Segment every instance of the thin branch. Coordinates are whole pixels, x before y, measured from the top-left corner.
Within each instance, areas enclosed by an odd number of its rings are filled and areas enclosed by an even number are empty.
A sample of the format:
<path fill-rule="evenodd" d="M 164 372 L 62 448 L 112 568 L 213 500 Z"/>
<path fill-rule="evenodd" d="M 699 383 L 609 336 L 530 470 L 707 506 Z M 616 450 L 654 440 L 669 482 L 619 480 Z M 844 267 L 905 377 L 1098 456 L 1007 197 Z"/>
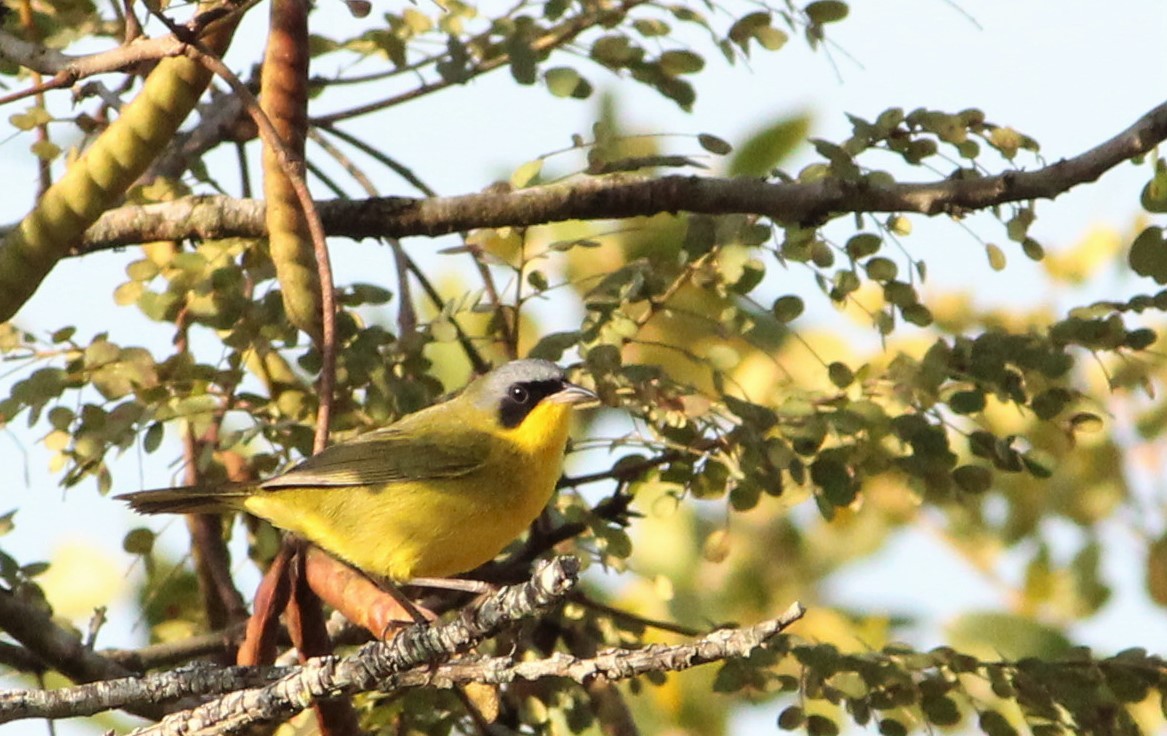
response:
<path fill-rule="evenodd" d="M 339 121 L 361 116 L 380 110 L 395 106 L 456 85 L 466 84 L 476 77 L 511 63 L 510 53 L 500 53 L 493 58 L 481 61 L 459 75 L 424 83 L 406 92 L 384 99 L 360 105 L 350 109 L 316 117 L 310 122 L 317 126 L 334 124 Z M 649 0 L 627 0 L 614 7 L 604 5 L 595 11 L 583 13 L 576 17 L 569 19 L 529 42 L 528 48 L 535 54 L 542 54 L 569 43 L 585 31 L 601 23 L 612 22 L 621 19 L 639 5 L 645 4 Z"/>
<path fill-rule="evenodd" d="M 86 55 L 69 55 L 47 48 L 42 44 L 28 41 L 0 29 L 0 58 L 45 75 L 53 76 L 48 80 L 0 98 L 0 104 L 41 93 L 47 90 L 69 87 L 82 79 L 99 74 L 123 70 L 140 63 L 182 54 L 187 43 L 179 37 L 195 38 L 210 24 L 247 3 L 222 5 L 199 14 L 181 27 L 181 34 L 174 33 L 156 38 L 139 38 L 111 49 Z"/>
<path fill-rule="evenodd" d="M 316 453 L 327 447 L 332 409 L 336 358 L 336 305 L 334 282 L 324 226 L 298 164 L 299 159 L 285 146 L 270 120 L 263 112 L 255 97 L 242 81 L 216 56 L 196 40 L 184 47 L 184 53 L 227 82 L 235 94 L 245 100 L 245 108 L 257 127 L 264 144 L 274 150 L 302 208 L 313 243 L 321 287 L 322 332 L 320 345 L 321 365 L 318 386 L 318 408 L 313 448 Z"/>
<path fill-rule="evenodd" d="M 692 637 L 700 635 L 699 630 L 673 622 L 650 618 L 603 603 L 592 598 L 580 591 L 576 591 L 568 599 L 588 609 L 593 610 L 611 618 L 623 621 L 646 628 L 652 628 L 680 635 Z"/>
<path fill-rule="evenodd" d="M 189 661 L 195 658 L 211 655 L 219 657 L 234 649 L 242 638 L 245 623 L 239 622 L 222 630 L 129 650 L 115 649 L 101 650 L 100 655 L 137 673 L 150 669 L 170 666 Z"/>
<path fill-rule="evenodd" d="M 841 214 L 860 212 L 910 212 L 958 215 L 1011 202 L 1054 198 L 1083 183 L 1094 181 L 1107 171 L 1167 140 L 1167 106 L 1167 102 L 1146 113 L 1133 126 L 1087 152 L 1032 171 L 1012 171 L 976 179 L 949 179 L 920 183 L 877 184 L 866 180 L 826 179 L 808 183 L 787 183 L 741 178 L 611 176 L 507 192 L 494 191 L 444 198 L 416 199 L 394 197 L 320 202 L 318 209 L 328 234 L 354 238 L 377 237 L 437 236 L 480 227 L 529 226 L 576 219 L 612 219 L 683 211 L 708 214 L 743 213 L 761 215 L 783 223 L 817 223 Z M 161 204 L 124 207 L 106 213 L 89 231 L 77 254 L 149 241 L 194 238 L 256 237 L 263 235 L 262 202 L 221 197 L 192 197 Z"/>
<path fill-rule="evenodd" d="M 186 514 L 186 520 L 190 536 L 195 569 L 208 623 L 213 628 L 221 628 L 232 622 L 245 620 L 247 616 L 246 604 L 241 594 L 235 586 L 230 573 L 230 554 L 223 536 L 223 518 L 216 514 Z M 184 485 L 197 487 L 203 479 L 198 457 L 204 447 L 217 445 L 217 434 L 224 414 L 220 413 L 203 438 L 196 437 L 193 425 L 188 422 L 183 433 Z M 184 306 L 176 320 L 177 333 L 175 345 L 177 353 L 189 356 L 189 314 Z"/>

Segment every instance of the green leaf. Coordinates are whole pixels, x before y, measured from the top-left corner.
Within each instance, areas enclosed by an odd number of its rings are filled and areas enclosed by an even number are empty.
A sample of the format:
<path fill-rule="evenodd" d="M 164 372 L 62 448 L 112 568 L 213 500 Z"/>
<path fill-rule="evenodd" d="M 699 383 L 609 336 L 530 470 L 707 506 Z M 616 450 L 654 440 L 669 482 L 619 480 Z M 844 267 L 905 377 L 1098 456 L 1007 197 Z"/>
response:
<path fill-rule="evenodd" d="M 671 29 L 667 23 L 658 19 L 638 19 L 632 22 L 633 28 L 642 35 L 648 37 L 656 37 L 669 35 Z"/>
<path fill-rule="evenodd" d="M 777 720 L 778 727 L 784 730 L 793 730 L 801 727 L 804 723 L 806 719 L 805 713 L 801 707 L 797 706 L 789 706 L 780 713 Z"/>
<path fill-rule="evenodd" d="M 1001 658 L 1013 660 L 1029 657 L 1053 658 L 1065 653 L 1071 646 L 1069 640 L 1059 631 L 1032 619 L 1007 613 L 987 612 L 963 614 L 947 627 L 948 639 L 951 645 L 961 651 L 994 659 Z"/>
<path fill-rule="evenodd" d="M 947 401 L 950 408 L 955 412 L 959 414 L 972 414 L 982 411 L 986 405 L 986 398 L 984 392 L 979 390 L 964 390 L 955 392 Z"/>
<path fill-rule="evenodd" d="M 806 6 L 804 10 L 811 22 L 819 25 L 841 21 L 849 14 L 849 9 L 846 3 L 835 0 L 819 0 Z"/>
<path fill-rule="evenodd" d="M 1167 607 L 1167 533 L 1156 540 L 1149 546 L 1147 554 L 1146 581 L 1147 588 L 1151 598 L 1158 605 Z"/>
<path fill-rule="evenodd" d="M 149 528 L 139 527 L 129 531 L 123 539 L 123 548 L 127 553 L 137 555 L 145 555 L 150 554 L 153 549 L 156 536 Z"/>
<path fill-rule="evenodd" d="M 1162 227 L 1152 226 L 1144 229 L 1135 239 L 1131 246 L 1128 261 L 1132 269 L 1139 275 L 1152 277 L 1157 284 L 1167 284 L 1167 242 Z"/>
<path fill-rule="evenodd" d="M 528 186 L 538 177 L 541 172 L 543 164 L 542 159 L 537 159 L 523 164 L 516 169 L 511 177 L 510 183 L 516 188 L 523 188 Z"/>
<path fill-rule="evenodd" d="M 911 324 L 921 327 L 925 327 L 931 325 L 933 321 L 933 317 L 931 312 L 928 308 L 921 304 L 915 303 L 902 308 L 901 313 L 905 321 Z"/>
<path fill-rule="evenodd" d="M 810 126 L 810 116 L 803 115 L 779 121 L 756 133 L 739 146 L 736 154 L 729 163 L 728 171 L 731 176 L 744 176 L 759 177 L 766 176 L 799 145 L 805 140 Z"/>
<path fill-rule="evenodd" d="M 577 96 L 577 90 L 587 83 L 576 70 L 568 67 L 559 67 L 545 70 L 544 78 L 550 92 L 557 97 L 568 97 Z"/>
<path fill-rule="evenodd" d="M 854 374 L 846 364 L 839 362 L 832 362 L 828 367 L 828 377 L 835 386 L 841 389 L 848 387 L 854 380 Z"/>
<path fill-rule="evenodd" d="M 985 246 L 987 256 L 991 268 L 995 271 L 1001 271 L 1006 267 L 1007 263 L 1006 257 L 1004 251 L 997 245 L 990 243 Z"/>
<path fill-rule="evenodd" d="M 806 719 L 806 730 L 809 736 L 837 736 L 839 733 L 839 726 L 831 719 L 821 715 L 813 714 Z"/>
<path fill-rule="evenodd" d="M 704 58 L 694 52 L 679 50 L 671 50 L 663 52 L 659 59 L 660 68 L 667 74 L 674 75 L 690 74 L 701 71 L 705 65 Z"/>
<path fill-rule="evenodd" d="M 742 17 L 731 26 L 727 33 L 728 39 L 739 46 L 742 50 L 748 52 L 748 43 L 751 38 L 756 38 L 759 29 L 771 27 L 771 16 L 769 12 L 758 11 Z"/>
<path fill-rule="evenodd" d="M 706 150 L 717 155 L 727 155 L 733 152 L 733 146 L 726 141 L 716 136 L 703 133 L 698 135 L 698 143 Z"/>
<path fill-rule="evenodd" d="M 611 68 L 622 68 L 639 61 L 644 57 L 644 51 L 640 47 L 634 46 L 626 36 L 620 35 L 608 35 L 597 39 L 593 44 L 590 55 L 593 60 L 602 65 Z"/>
<path fill-rule="evenodd" d="M 958 724 L 961 719 L 961 714 L 955 702 L 951 698 L 941 695 L 925 695 L 921 698 L 920 705 L 921 710 L 929 722 L 941 726 L 952 726 Z"/>
<path fill-rule="evenodd" d="M 1026 237 L 1022 242 L 1022 249 L 1025 255 L 1031 260 L 1036 262 L 1042 260 L 1045 254 L 1044 247 L 1037 241 L 1030 237 Z"/>
<path fill-rule="evenodd" d="M 789 323 L 801 315 L 805 307 L 802 299 L 796 296 L 790 295 L 778 298 L 773 304 L 771 310 L 775 317 L 780 321 L 784 323 Z"/>
<path fill-rule="evenodd" d="M 760 45 L 767 50 L 772 51 L 776 51 L 782 48 L 789 39 L 789 36 L 781 30 L 770 26 L 763 26 L 755 29 L 753 35 Z"/>
<path fill-rule="evenodd" d="M 549 287 L 549 283 L 546 276 L 541 270 L 534 269 L 527 273 L 526 279 L 528 284 L 538 292 L 546 291 Z"/>
<path fill-rule="evenodd" d="M 161 443 L 164 436 L 164 425 L 160 422 L 153 422 L 147 429 L 143 438 L 143 448 L 147 453 L 151 453 L 157 450 Z"/>
<path fill-rule="evenodd" d="M 1040 418 L 1046 420 L 1054 418 L 1069 404 L 1073 397 L 1066 389 L 1056 387 L 1042 392 L 1033 398 L 1030 405 L 1035 414 Z"/>
<path fill-rule="evenodd" d="M 896 263 L 890 259 L 882 257 L 876 257 L 869 259 L 865 265 L 866 273 L 870 279 L 881 282 L 894 280 L 898 274 L 898 267 Z"/>
<path fill-rule="evenodd" d="M 990 470 L 981 466 L 965 465 L 954 469 L 952 473 L 953 480 L 961 490 L 973 494 L 985 493 L 992 485 L 992 474 Z"/>
<path fill-rule="evenodd" d="M 892 718 L 883 718 L 879 724 L 879 733 L 883 736 L 907 736 L 908 730 L 902 722 Z"/>
<path fill-rule="evenodd" d="M 1167 213 L 1167 159 L 1158 159 L 1155 164 L 1155 174 L 1143 189 L 1141 193 L 1141 204 L 1148 212 L 1157 213 Z"/>
<path fill-rule="evenodd" d="M 13 530 L 15 526 L 14 521 L 14 517 L 18 509 L 14 509 L 0 515 L 0 536 L 6 535 Z"/>
<path fill-rule="evenodd" d="M 392 299 L 392 292 L 384 287 L 372 284 L 364 283 L 355 283 L 350 286 L 349 290 L 351 297 L 344 302 L 353 306 L 368 304 L 375 305 L 384 304 L 388 302 Z"/>
<path fill-rule="evenodd" d="M 858 485 L 845 465 L 838 460 L 827 457 L 818 457 L 811 466 L 811 480 L 821 488 L 825 497 L 832 505 L 840 507 L 849 505 L 855 498 L 858 489 Z"/>
<path fill-rule="evenodd" d="M 510 69 L 513 79 L 521 85 L 531 85 L 535 83 L 537 76 L 537 67 L 538 57 L 531 40 L 527 34 L 528 30 L 525 26 L 531 25 L 529 17 L 526 23 L 507 38 L 505 46 L 509 57 Z"/>
<path fill-rule="evenodd" d="M 882 246 L 882 240 L 879 236 L 869 233 L 860 233 L 850 238 L 847 242 L 845 248 L 850 258 L 857 260 L 870 256 L 879 251 Z"/>

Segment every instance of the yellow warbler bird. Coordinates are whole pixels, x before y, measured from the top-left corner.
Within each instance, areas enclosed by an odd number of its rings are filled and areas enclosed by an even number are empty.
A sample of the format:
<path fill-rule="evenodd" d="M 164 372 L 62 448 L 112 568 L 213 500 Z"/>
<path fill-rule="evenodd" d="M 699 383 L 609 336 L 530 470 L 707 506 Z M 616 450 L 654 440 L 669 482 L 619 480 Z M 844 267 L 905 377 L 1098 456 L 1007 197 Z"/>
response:
<path fill-rule="evenodd" d="M 573 405 L 597 399 L 593 392 L 568 382 L 559 366 L 545 360 L 520 360 L 508 363 L 473 381 L 454 398 L 406 416 L 389 426 L 329 447 L 283 474 L 256 485 L 232 484 L 209 488 L 193 487 L 142 491 L 121 496 L 139 513 L 213 513 L 245 510 L 311 542 L 365 572 L 403 582 L 416 577 L 448 577 L 483 565 L 526 529 L 549 501 L 561 471 Z"/>

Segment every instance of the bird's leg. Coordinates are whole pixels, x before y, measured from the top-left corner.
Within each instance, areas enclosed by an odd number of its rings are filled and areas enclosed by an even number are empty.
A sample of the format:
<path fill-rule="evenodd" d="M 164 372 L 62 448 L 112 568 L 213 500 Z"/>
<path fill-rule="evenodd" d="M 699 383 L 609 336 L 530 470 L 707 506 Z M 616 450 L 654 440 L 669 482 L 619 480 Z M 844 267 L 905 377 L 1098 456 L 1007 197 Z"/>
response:
<path fill-rule="evenodd" d="M 458 591 L 476 594 L 488 594 L 498 591 L 498 586 L 482 581 L 454 578 L 415 577 L 408 580 L 407 585 L 437 589 Z"/>
<path fill-rule="evenodd" d="M 432 612 L 417 605 L 406 596 L 395 583 L 387 579 L 378 581 L 380 588 L 393 598 L 410 616 L 415 624 L 426 625 L 438 617 Z"/>

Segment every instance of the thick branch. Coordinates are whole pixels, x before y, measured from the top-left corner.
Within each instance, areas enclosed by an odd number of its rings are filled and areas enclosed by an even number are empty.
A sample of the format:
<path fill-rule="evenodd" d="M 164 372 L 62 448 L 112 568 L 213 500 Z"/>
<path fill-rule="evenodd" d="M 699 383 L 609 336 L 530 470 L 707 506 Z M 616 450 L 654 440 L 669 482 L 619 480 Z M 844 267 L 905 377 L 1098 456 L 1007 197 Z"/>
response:
<path fill-rule="evenodd" d="M 451 622 L 440 625 L 410 627 L 389 641 L 370 643 L 353 655 L 344 658 L 320 657 L 309 660 L 294 673 L 267 687 L 237 691 L 192 710 L 174 714 L 155 725 L 138 730 L 135 735 L 220 734 L 237 731 L 257 722 L 268 722 L 288 717 L 321 698 L 376 689 L 396 674 L 421 665 L 430 665 L 465 650 L 514 622 L 535 614 L 562 600 L 577 582 L 578 561 L 573 558 L 558 558 L 539 568 L 528 583 L 503 589 Z"/>
<path fill-rule="evenodd" d="M 89 682 L 127 676 L 133 674 L 119 664 L 102 656 L 86 646 L 77 634 L 62 628 L 52 621 L 50 614 L 41 607 L 8 590 L 0 590 L 0 629 L 9 635 L 47 665 L 75 682 Z M 155 718 L 161 712 L 151 707 L 134 708 L 135 713 Z"/>
<path fill-rule="evenodd" d="M 79 636 L 58 626 L 44 609 L 11 591 L 3 590 L 0 594 L 0 628 L 49 666 L 75 681 L 84 682 L 132 674 L 129 670 L 86 647 Z"/>
<path fill-rule="evenodd" d="M 1011 171 L 978 179 L 948 179 L 932 182 L 883 185 L 862 181 L 829 179 L 808 183 L 777 183 L 754 179 L 725 179 L 673 176 L 660 178 L 613 176 L 501 193 L 495 191 L 445 198 L 414 199 L 397 197 L 324 201 L 318 207 L 327 234 L 352 238 L 434 236 L 482 227 L 527 226 L 576 219 L 612 219 L 684 211 L 708 214 L 750 213 L 765 216 L 782 223 L 813 223 L 840 214 L 858 212 L 915 212 L 929 215 L 965 213 L 1010 202 L 1055 198 L 1077 185 L 1098 179 L 1103 173 L 1167 140 L 1167 106 L 1166 102 L 1146 114 L 1125 131 L 1087 152 L 1032 171 Z M 87 232 L 85 242 L 73 255 L 143 242 L 194 238 L 255 237 L 263 235 L 263 202 L 222 197 L 194 197 L 156 205 L 124 207 L 107 212 Z"/>
<path fill-rule="evenodd" d="M 188 713 L 175 714 L 160 724 L 143 729 L 138 733 L 226 733 L 252 722 L 258 710 L 277 707 L 272 698 L 281 700 L 347 688 L 345 670 L 379 666 L 370 655 L 376 648 L 388 649 L 392 644 L 375 644 L 365 647 L 362 653 L 338 662 L 333 658 L 313 658 L 302 668 L 201 667 L 55 691 L 16 691 L 0 694 L 0 722 L 23 718 L 54 718 L 90 714 L 129 702 L 133 697 L 157 702 L 184 695 L 230 692 L 247 686 L 258 689 L 233 694 Z M 469 657 L 442 664 L 420 662 L 361 674 L 362 689 L 377 689 L 387 692 L 409 687 L 451 688 L 471 683 L 500 684 L 553 677 L 570 679 L 583 685 L 627 679 L 653 672 L 680 671 L 708 663 L 749 656 L 802 617 L 805 609 L 797 602 L 778 617 L 749 627 L 720 629 L 678 645 L 652 645 L 639 649 L 610 649 L 585 659 L 560 652 L 543 659 L 517 662 L 511 657 Z M 296 693 L 287 686 L 309 682 L 309 687 Z M 303 707 L 303 703 L 294 701 L 279 707 Z M 279 676 L 280 682 L 258 688 Z"/>
<path fill-rule="evenodd" d="M 245 688 L 260 687 L 289 674 L 290 668 L 267 668 L 243 666 L 223 667 L 200 662 L 195 666 L 168 672 L 100 681 L 78 686 L 49 690 L 36 689 L 0 691 L 0 723 L 32 718 L 55 719 L 93 715 L 101 712 L 134 704 L 170 702 L 187 696 L 225 693 Z"/>

